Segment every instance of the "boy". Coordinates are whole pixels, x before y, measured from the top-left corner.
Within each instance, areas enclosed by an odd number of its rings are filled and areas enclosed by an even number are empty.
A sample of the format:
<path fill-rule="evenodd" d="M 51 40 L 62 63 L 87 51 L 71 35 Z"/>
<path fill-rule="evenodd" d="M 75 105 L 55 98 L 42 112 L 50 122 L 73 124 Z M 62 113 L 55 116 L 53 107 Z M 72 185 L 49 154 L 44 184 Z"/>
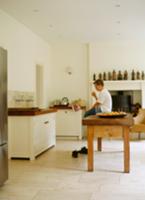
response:
<path fill-rule="evenodd" d="M 84 116 L 85 117 L 89 116 L 90 115 L 96 115 L 96 113 L 103 112 L 111 112 L 112 106 L 112 100 L 111 96 L 109 92 L 105 87 L 104 89 L 104 84 L 103 80 L 99 79 L 95 81 L 94 84 L 96 91 L 96 92 L 92 92 L 92 96 L 94 97 L 96 101 L 91 108 L 87 111 L 86 112 Z M 95 93 L 97 92 L 97 94 Z"/>

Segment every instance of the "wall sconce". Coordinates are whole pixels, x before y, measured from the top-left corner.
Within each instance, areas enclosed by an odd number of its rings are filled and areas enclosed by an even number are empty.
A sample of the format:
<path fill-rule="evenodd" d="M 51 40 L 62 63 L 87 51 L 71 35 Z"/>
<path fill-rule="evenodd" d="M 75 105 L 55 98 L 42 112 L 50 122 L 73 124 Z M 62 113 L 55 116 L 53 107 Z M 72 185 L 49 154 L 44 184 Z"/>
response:
<path fill-rule="evenodd" d="M 67 66 L 65 69 L 65 71 L 68 75 L 72 75 L 72 73 L 73 71 L 71 66 Z"/>

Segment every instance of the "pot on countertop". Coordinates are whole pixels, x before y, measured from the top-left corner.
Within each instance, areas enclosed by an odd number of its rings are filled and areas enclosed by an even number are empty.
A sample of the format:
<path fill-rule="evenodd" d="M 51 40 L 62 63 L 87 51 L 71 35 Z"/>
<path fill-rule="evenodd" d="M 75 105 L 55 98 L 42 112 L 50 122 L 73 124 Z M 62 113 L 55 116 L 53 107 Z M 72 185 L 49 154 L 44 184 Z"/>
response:
<path fill-rule="evenodd" d="M 61 105 L 69 105 L 69 99 L 67 97 L 63 97 L 61 101 Z"/>

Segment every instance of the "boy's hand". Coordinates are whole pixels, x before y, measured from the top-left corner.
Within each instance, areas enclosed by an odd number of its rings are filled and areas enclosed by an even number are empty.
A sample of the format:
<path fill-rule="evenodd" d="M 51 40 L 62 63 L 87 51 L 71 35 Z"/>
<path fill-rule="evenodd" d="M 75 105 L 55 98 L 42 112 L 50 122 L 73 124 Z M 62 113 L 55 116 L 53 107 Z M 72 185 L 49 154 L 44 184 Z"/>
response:
<path fill-rule="evenodd" d="M 98 101 L 96 101 L 94 105 L 95 107 L 100 105 L 100 102 Z"/>
<path fill-rule="evenodd" d="M 96 99 L 97 99 L 96 93 L 94 91 L 90 94 Z"/>

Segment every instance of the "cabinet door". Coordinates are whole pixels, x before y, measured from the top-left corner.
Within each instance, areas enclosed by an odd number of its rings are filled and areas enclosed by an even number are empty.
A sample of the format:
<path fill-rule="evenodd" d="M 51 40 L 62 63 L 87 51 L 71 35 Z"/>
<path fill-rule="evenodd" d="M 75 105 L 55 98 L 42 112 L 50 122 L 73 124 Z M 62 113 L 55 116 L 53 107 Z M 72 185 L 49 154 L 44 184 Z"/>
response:
<path fill-rule="evenodd" d="M 81 126 L 82 120 L 82 112 L 81 110 L 76 112 L 75 112 L 72 110 L 59 110 L 56 115 L 56 134 L 59 136 L 79 136 L 81 133 L 81 128 L 82 124 Z"/>
<path fill-rule="evenodd" d="M 44 122 L 43 118 L 40 116 L 36 116 L 35 118 L 34 116 L 33 127 L 33 131 L 34 129 L 33 134 L 33 142 L 34 154 L 36 155 L 42 152 L 44 144 L 43 145 L 45 131 L 44 128 L 43 122 Z"/>
<path fill-rule="evenodd" d="M 48 143 L 47 146 L 50 147 L 55 145 L 56 143 L 56 135 L 55 120 L 56 120 L 55 117 L 55 113 L 51 113 L 49 114 L 49 118 L 48 133 L 47 134 L 48 138 L 47 136 L 48 140 L 47 139 Z"/>
<path fill-rule="evenodd" d="M 18 117 L 13 116 L 8 118 L 8 139 L 9 137 L 8 144 L 9 154 L 9 158 L 12 157 L 29 157 L 30 153 L 31 144 L 32 140 L 31 141 L 30 124 L 30 117 Z"/>
<path fill-rule="evenodd" d="M 53 113 L 48 114 L 44 119 L 44 123 L 43 121 L 44 126 L 43 131 L 44 129 L 43 140 L 44 148 L 46 149 L 54 145 L 55 145 L 56 138 L 55 129 L 55 114 Z"/>
<path fill-rule="evenodd" d="M 50 114 L 52 113 L 43 115 L 39 116 L 36 116 L 34 120 L 34 149 L 35 155 L 40 153 L 45 150 L 49 147 L 55 144 L 55 115 L 54 113 Z"/>

